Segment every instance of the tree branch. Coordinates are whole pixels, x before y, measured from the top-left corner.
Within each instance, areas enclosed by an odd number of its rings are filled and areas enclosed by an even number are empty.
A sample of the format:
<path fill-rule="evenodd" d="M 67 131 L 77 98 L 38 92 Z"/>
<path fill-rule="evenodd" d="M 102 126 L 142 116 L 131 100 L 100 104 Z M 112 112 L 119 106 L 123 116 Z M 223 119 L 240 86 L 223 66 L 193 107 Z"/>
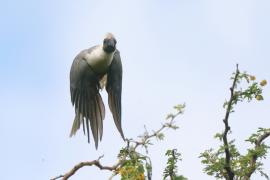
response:
<path fill-rule="evenodd" d="M 150 135 L 148 134 L 143 136 L 143 138 L 139 141 L 135 141 L 131 139 L 127 140 L 127 141 L 135 143 L 134 150 L 139 146 L 141 145 L 144 146 L 148 140 L 154 137 L 158 137 L 156 136 L 164 130 L 164 129 L 168 128 L 172 128 L 174 124 L 174 119 L 179 115 L 183 113 L 183 111 L 180 111 L 175 114 L 170 114 L 170 118 L 171 118 L 169 122 L 164 124 L 162 124 L 162 125 L 159 129 L 155 131 L 151 134 Z"/>
<path fill-rule="evenodd" d="M 55 180 L 61 178 L 63 179 L 61 180 L 67 180 L 72 176 L 81 168 L 85 166 L 95 166 L 99 168 L 101 170 L 103 170 L 116 171 L 118 167 L 122 164 L 122 163 L 121 159 L 119 162 L 112 166 L 104 166 L 100 163 L 100 159 L 104 156 L 99 157 L 97 160 L 82 162 L 81 162 L 76 165 L 68 172 L 63 175 L 60 175 L 56 177 L 51 179 L 51 180 Z"/>
<path fill-rule="evenodd" d="M 122 166 L 129 154 L 125 154 L 127 155 L 122 156 L 116 164 L 112 166 L 104 166 L 100 163 L 100 159 L 104 156 L 99 157 L 97 160 L 81 162 L 76 165 L 68 172 L 63 175 L 60 175 L 56 177 L 51 179 L 52 180 L 56 180 L 60 178 L 63 178 L 60 180 L 67 180 L 72 176 L 81 168 L 85 166 L 95 166 L 99 168 L 101 170 L 107 170 L 112 171 L 114 172 L 110 179 L 114 176 L 118 174 L 118 169 Z M 175 114 L 169 114 L 171 115 L 166 118 L 171 118 L 169 122 L 162 125 L 158 130 L 153 132 L 153 134 L 147 134 L 143 135 L 141 139 L 137 141 L 130 139 L 126 139 L 128 152 L 129 150 L 130 152 L 130 143 L 134 143 L 132 150 L 134 151 L 140 146 L 144 146 L 147 144 L 148 140 L 154 137 L 157 137 L 159 133 L 161 133 L 164 129 L 169 128 L 173 128 L 177 127 L 174 124 L 174 120 L 178 115 L 183 113 L 182 109 L 186 106 L 184 105 L 183 105 L 179 107 L 174 107 L 179 111 Z"/>
<path fill-rule="evenodd" d="M 256 144 L 256 147 L 260 146 L 262 142 L 263 141 L 268 137 L 270 136 L 270 131 L 268 131 L 266 132 L 258 138 L 255 144 Z"/>
<path fill-rule="evenodd" d="M 249 180 L 252 174 L 255 172 L 256 168 L 256 162 L 258 157 L 255 153 L 251 158 L 251 163 L 250 163 L 252 168 L 251 169 L 245 177 L 244 180 Z M 260 148 L 263 141 L 270 136 L 270 130 L 268 131 L 267 131 L 260 136 L 259 136 L 255 142 L 255 150 L 256 150 Z"/>
<path fill-rule="evenodd" d="M 226 111 L 225 117 L 223 121 L 225 126 L 225 128 L 223 136 L 223 142 L 225 150 L 225 154 L 226 158 L 225 163 L 225 167 L 224 167 L 228 175 L 229 180 L 233 180 L 235 174 L 231 168 L 231 156 L 229 147 L 227 137 L 228 133 L 230 129 L 229 123 L 228 122 L 230 113 L 231 113 L 233 102 L 235 97 L 234 96 L 234 90 L 236 87 L 236 85 L 239 73 L 240 73 L 238 67 L 238 63 L 236 66 L 236 71 L 233 82 L 232 86 L 230 89 L 231 94 L 230 95 L 230 99 L 228 103 L 228 105 Z"/>

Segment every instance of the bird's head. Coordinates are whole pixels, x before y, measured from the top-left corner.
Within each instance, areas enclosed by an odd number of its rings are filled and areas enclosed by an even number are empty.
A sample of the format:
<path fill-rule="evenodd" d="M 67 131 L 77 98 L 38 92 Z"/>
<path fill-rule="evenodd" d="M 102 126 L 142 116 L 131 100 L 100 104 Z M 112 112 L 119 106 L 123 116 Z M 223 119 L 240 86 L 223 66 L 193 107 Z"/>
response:
<path fill-rule="evenodd" d="M 116 49 L 116 44 L 117 42 L 114 36 L 112 35 L 114 34 L 108 33 L 107 33 L 103 41 L 103 50 L 108 53 L 111 53 L 115 51 Z"/>

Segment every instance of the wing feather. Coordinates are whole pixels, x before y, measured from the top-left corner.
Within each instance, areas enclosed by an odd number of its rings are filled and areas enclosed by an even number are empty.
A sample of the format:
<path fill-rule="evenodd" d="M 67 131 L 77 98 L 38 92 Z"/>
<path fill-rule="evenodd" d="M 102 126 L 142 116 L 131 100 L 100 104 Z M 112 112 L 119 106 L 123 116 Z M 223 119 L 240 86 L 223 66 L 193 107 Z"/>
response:
<path fill-rule="evenodd" d="M 85 134 L 85 128 L 86 130 L 89 143 L 90 141 L 90 127 L 92 132 L 95 143 L 96 149 L 98 146 L 99 137 L 100 141 L 103 133 L 103 122 L 105 115 L 105 108 L 101 97 L 99 93 L 99 77 L 92 69 L 84 59 L 84 50 L 74 59 L 71 69 L 70 74 L 70 81 L 71 101 L 75 108 L 75 116 L 73 124 L 70 135 L 71 136 L 75 135 L 81 124 L 83 124 L 83 129 Z"/>
<path fill-rule="evenodd" d="M 107 76 L 107 80 L 106 89 L 108 93 L 108 99 L 109 107 L 112 113 L 115 124 L 123 139 L 125 139 L 124 136 L 123 129 L 122 131 L 121 116 L 121 103 L 122 83 L 122 65 L 121 61 L 120 52 L 117 50 L 114 55 L 114 57 L 108 71 Z"/>

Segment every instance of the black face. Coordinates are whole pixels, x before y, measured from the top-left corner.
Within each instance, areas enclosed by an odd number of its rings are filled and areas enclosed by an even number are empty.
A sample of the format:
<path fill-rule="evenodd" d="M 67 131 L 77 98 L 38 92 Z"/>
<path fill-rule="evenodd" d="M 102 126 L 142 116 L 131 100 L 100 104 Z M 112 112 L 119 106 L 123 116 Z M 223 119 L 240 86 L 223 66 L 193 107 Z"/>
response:
<path fill-rule="evenodd" d="M 114 52 L 116 48 L 116 43 L 117 43 L 115 39 L 114 38 L 110 38 L 109 40 L 109 38 L 105 38 L 103 42 L 103 50 L 108 53 Z"/>

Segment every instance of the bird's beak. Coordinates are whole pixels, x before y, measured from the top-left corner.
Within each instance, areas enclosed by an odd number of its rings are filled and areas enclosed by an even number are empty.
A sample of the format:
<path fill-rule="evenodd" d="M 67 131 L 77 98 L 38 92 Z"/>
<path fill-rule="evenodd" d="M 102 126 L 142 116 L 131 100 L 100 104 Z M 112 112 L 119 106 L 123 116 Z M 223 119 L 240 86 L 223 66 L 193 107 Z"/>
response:
<path fill-rule="evenodd" d="M 108 47 L 111 48 L 115 48 L 115 44 L 113 39 L 110 39 L 107 44 Z"/>
<path fill-rule="evenodd" d="M 114 52 L 116 48 L 116 44 L 114 39 L 108 39 L 104 42 L 103 47 L 103 49 L 107 52 L 109 53 Z"/>

